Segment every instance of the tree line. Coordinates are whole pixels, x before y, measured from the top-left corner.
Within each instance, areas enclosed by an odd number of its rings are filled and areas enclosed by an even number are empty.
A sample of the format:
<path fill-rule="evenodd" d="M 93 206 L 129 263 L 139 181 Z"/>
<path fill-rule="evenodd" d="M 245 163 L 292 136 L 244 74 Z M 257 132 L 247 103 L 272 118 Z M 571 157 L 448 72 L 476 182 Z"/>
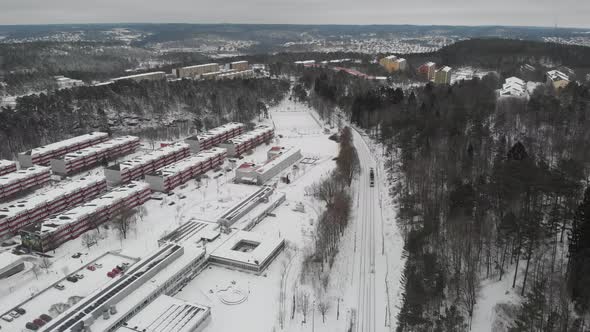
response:
<path fill-rule="evenodd" d="M 509 280 L 512 291 L 523 298 L 522 304 L 501 307 L 511 318 L 510 331 L 583 331 L 588 325 L 589 290 L 587 272 L 590 265 L 590 231 L 590 194 L 584 195 L 590 173 L 590 156 L 586 147 L 590 125 L 590 87 L 573 83 L 557 92 L 550 86 L 540 85 L 529 98 L 496 98 L 500 82 L 496 75 L 460 82 L 450 86 L 428 85 L 408 91 L 376 85 L 314 68 L 306 71 L 299 80 L 300 88 L 294 89 L 294 98 L 305 100 L 327 115 L 337 109 L 347 112 L 351 119 L 384 144 L 390 157 L 386 162 L 392 180 L 397 180 L 391 195 L 399 201 L 398 219 L 404 235 L 407 260 L 403 277 L 405 292 L 398 320 L 398 331 L 466 331 L 470 328 L 475 308 L 480 300 L 481 280 Z"/>
<path fill-rule="evenodd" d="M 181 126 L 180 120 L 188 121 L 192 130 L 205 130 L 229 121 L 235 121 L 247 123 L 258 116 L 264 116 L 267 111 L 267 107 L 280 101 L 289 89 L 289 83 L 281 80 L 261 79 L 205 81 L 184 80 L 169 82 L 164 80 L 158 81 L 121 81 L 105 86 L 80 87 L 18 98 L 16 108 L 4 107 L 0 113 L 0 138 L 7 143 L 0 146 L 0 157 L 11 159 L 19 152 L 35 147 L 94 130 L 98 130 L 113 133 L 136 133 L 164 138 L 170 135 L 169 126 Z M 147 120 L 153 130 L 140 126 L 136 128 L 125 125 L 125 120 L 130 117 Z"/>

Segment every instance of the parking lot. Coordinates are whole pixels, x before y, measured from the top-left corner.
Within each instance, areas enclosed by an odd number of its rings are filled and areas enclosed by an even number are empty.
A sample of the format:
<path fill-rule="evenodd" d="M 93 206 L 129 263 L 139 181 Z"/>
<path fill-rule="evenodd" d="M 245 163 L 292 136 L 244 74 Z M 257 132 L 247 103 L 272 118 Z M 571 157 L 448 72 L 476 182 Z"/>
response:
<path fill-rule="evenodd" d="M 111 278 L 107 276 L 107 272 L 111 271 L 115 266 L 124 264 L 131 265 L 137 261 L 114 253 L 109 252 L 83 268 L 75 271 L 55 271 L 52 273 L 59 273 L 63 274 L 63 278 L 53 285 L 40 292 L 36 297 L 32 298 L 17 306 L 26 312 L 8 323 L 4 318 L 10 314 L 4 314 L 0 322 L 1 330 L 12 331 L 18 331 L 24 329 L 27 322 L 32 322 L 42 314 L 46 314 L 52 317 L 56 317 L 60 313 L 66 310 L 82 298 L 89 295 L 98 288 L 103 287 Z M 82 274 L 83 278 L 79 279 L 75 282 L 68 281 L 66 278 L 76 274 Z M 94 272 L 88 269 L 89 265 L 95 266 Z M 56 288 L 55 285 L 62 285 L 63 289 Z"/>

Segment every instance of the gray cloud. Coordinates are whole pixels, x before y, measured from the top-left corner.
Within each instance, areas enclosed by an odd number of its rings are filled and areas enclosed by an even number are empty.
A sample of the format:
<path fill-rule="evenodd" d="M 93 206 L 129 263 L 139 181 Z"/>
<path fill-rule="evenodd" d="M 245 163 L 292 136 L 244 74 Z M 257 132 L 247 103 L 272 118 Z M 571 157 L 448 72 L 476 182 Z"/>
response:
<path fill-rule="evenodd" d="M 437 25 L 441 24 L 458 25 L 519 25 L 552 26 L 556 23 L 562 27 L 590 27 L 590 1 L 586 0 L 389 0 L 217 0 L 102 0 L 98 1 L 78 0 L 0 0 L 0 24 L 98 23 L 140 22 L 231 23 L 279 23 L 302 24 L 408 24 Z"/>

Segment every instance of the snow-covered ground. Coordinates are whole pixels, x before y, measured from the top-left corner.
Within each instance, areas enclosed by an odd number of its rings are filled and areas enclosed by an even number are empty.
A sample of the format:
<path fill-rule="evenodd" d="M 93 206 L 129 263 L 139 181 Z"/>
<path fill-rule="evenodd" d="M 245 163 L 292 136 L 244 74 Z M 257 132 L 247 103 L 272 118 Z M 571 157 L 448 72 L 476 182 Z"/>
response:
<path fill-rule="evenodd" d="M 378 148 L 365 142 L 366 138 L 355 132 L 354 139 L 362 164 L 361 176 L 354 183 L 354 216 L 341 241 L 341 247 L 333 266 L 325 298 L 330 305 L 324 323 L 317 306 L 320 299 L 310 298 L 312 308 L 304 325 L 301 312 L 292 315 L 294 296 L 307 287 L 301 280 L 302 263 L 307 251 L 314 245 L 314 225 L 323 207 L 311 197 L 305 194 L 307 187 L 316 182 L 336 167 L 333 158 L 338 154 L 338 144 L 329 139 L 318 116 L 305 105 L 286 100 L 270 110 L 271 118 L 262 121 L 276 125 L 276 138 L 271 145 L 294 146 L 301 149 L 304 158 L 309 158 L 310 163 L 301 163 L 298 170 L 290 168 L 284 171 L 290 173 L 291 183 L 277 183 L 277 191 L 286 193 L 286 201 L 251 230 L 257 233 L 286 239 L 286 248 L 261 276 L 211 265 L 174 296 L 185 300 L 211 306 L 213 316 L 204 331 L 299 331 L 313 328 L 319 331 L 344 331 L 353 320 L 357 322 L 356 331 L 391 331 L 395 329 L 395 317 L 400 295 L 400 277 L 403 266 L 401 251 L 403 244 L 395 223 L 395 210 L 388 197 L 381 155 Z M 193 180 L 175 190 L 173 195 L 159 194 L 144 204 L 138 219 L 127 239 L 122 240 L 114 229 L 101 229 L 102 240 L 89 249 L 83 246 L 81 239 L 75 239 L 50 252 L 52 264 L 49 272 L 41 271 L 37 280 L 29 268 L 16 278 L 4 281 L 7 286 L 0 291 L 0 309 L 8 310 L 37 293 L 42 293 L 23 306 L 31 316 L 18 321 L 18 327 L 42 313 L 47 313 L 51 305 L 57 302 L 66 302 L 71 297 L 85 296 L 108 281 L 106 270 L 88 271 L 84 268 L 95 259 L 106 260 L 103 266 L 112 268 L 122 257 L 111 254 L 98 258 L 110 250 L 131 258 L 143 257 L 157 247 L 157 240 L 188 220 L 215 222 L 223 212 L 256 191 L 259 187 L 232 183 L 234 172 L 209 172 L 208 177 L 200 182 Z M 63 291 L 51 288 L 54 283 L 82 268 L 86 277 L 74 285 L 68 282 L 62 282 L 67 288 Z M 238 162 L 264 162 L 269 146 L 264 144 Z M 368 175 L 370 166 L 376 170 L 376 187 L 369 187 Z M 304 205 L 304 212 L 294 212 L 296 205 Z M 100 174 L 102 169 L 98 168 L 84 173 Z M 70 256 L 79 252 L 84 255 L 76 260 Z M 40 257 L 32 257 L 30 261 L 39 263 Z M 60 300 L 47 301 L 46 296 L 55 297 Z"/>

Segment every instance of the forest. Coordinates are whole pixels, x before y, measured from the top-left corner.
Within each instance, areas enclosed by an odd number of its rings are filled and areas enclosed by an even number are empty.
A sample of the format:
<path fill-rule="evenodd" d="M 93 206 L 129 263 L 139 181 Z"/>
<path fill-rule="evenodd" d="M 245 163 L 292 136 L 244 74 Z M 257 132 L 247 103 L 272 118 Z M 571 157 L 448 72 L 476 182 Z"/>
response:
<path fill-rule="evenodd" d="M 52 93 L 25 96 L 17 99 L 17 110 L 5 106 L 0 113 L 0 139 L 8 143 L 1 146 L 0 157 L 11 159 L 19 152 L 71 136 L 94 130 L 123 134 L 136 134 L 148 138 L 173 139 L 179 138 L 178 130 L 170 131 L 170 127 L 177 127 L 183 122 L 188 131 L 186 135 L 197 130 L 205 130 L 229 121 L 237 121 L 247 123 L 257 116 L 264 116 L 268 107 L 280 101 L 289 89 L 289 82 L 281 80 L 259 79 L 244 80 L 204 81 L 183 80 L 174 82 L 160 81 L 120 81 L 110 85 L 59 90 Z M 138 119 L 148 125 L 129 126 L 128 119 Z"/>
<path fill-rule="evenodd" d="M 584 331 L 589 325 L 590 299 L 589 275 L 590 268 L 590 191 L 588 184 L 590 156 L 587 146 L 590 124 L 590 87 L 572 83 L 560 92 L 541 84 L 529 98 L 497 98 L 495 90 L 500 86 L 499 76 L 491 74 L 483 78 L 459 82 L 451 86 L 427 85 L 409 92 L 375 85 L 321 69 L 306 69 L 294 91 L 295 98 L 305 100 L 321 112 L 329 114 L 339 109 L 350 116 L 351 121 L 364 128 L 387 149 L 390 180 L 396 179 L 396 185 L 390 194 L 399 207 L 398 220 L 404 236 L 407 261 L 403 277 L 405 289 L 404 299 L 398 319 L 398 331 L 466 331 L 470 328 L 475 307 L 480 300 L 481 281 L 510 279 L 511 291 L 523 298 L 521 305 L 497 306 L 510 320 L 505 327 L 511 331 Z"/>

